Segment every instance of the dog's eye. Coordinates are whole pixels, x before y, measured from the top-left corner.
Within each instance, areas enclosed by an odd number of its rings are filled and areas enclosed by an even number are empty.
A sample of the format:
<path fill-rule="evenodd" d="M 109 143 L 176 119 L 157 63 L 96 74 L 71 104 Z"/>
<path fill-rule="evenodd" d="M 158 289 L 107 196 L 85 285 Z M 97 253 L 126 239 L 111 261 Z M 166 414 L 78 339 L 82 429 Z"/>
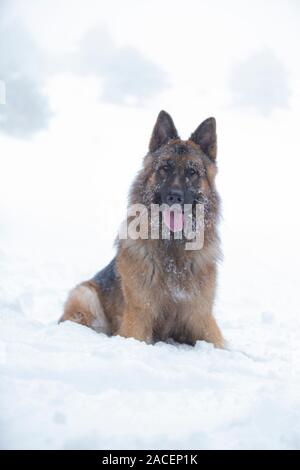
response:
<path fill-rule="evenodd" d="M 198 174 L 196 170 L 192 168 L 189 168 L 187 172 L 188 176 L 192 177 L 193 176 L 197 174 Z"/>
<path fill-rule="evenodd" d="M 169 172 L 170 168 L 170 166 L 166 164 L 167 165 L 163 165 L 160 169 L 161 171 L 166 173 Z"/>

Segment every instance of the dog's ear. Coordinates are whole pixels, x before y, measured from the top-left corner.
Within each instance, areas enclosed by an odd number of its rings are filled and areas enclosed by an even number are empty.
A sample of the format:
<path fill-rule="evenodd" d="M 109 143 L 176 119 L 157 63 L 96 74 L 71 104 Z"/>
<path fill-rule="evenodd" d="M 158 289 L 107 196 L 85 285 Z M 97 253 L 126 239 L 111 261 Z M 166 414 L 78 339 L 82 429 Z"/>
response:
<path fill-rule="evenodd" d="M 195 131 L 191 136 L 190 140 L 199 145 L 204 153 L 209 156 L 212 161 L 216 161 L 217 151 L 217 143 L 216 124 L 216 119 L 212 117 L 205 120 Z"/>
<path fill-rule="evenodd" d="M 178 138 L 178 134 L 172 119 L 170 115 L 166 112 L 162 110 L 159 114 L 155 125 L 152 134 L 150 142 L 149 147 L 150 152 L 154 152 L 160 147 L 165 144 L 171 139 Z"/>

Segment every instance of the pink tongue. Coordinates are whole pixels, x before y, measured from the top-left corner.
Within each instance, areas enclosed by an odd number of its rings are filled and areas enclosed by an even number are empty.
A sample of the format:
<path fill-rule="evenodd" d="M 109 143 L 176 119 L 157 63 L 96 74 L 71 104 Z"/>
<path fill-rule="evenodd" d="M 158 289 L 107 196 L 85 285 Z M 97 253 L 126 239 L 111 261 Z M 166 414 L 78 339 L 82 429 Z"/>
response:
<path fill-rule="evenodd" d="M 182 212 L 180 211 L 175 211 L 169 208 L 168 208 L 163 211 L 163 220 L 166 225 L 169 229 L 170 231 L 175 232 L 182 231 L 184 223 L 184 217 Z"/>

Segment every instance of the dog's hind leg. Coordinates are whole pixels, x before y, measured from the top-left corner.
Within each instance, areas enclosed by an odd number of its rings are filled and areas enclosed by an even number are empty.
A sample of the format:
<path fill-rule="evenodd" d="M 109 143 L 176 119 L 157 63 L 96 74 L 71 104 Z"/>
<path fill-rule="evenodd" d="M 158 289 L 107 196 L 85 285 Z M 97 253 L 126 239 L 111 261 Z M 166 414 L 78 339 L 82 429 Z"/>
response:
<path fill-rule="evenodd" d="M 58 323 L 68 320 L 82 324 L 91 328 L 98 332 L 102 332 L 107 334 L 111 334 L 111 329 L 101 303 L 97 288 L 92 281 L 87 281 L 74 288 L 70 293 L 64 307 L 64 312 Z"/>

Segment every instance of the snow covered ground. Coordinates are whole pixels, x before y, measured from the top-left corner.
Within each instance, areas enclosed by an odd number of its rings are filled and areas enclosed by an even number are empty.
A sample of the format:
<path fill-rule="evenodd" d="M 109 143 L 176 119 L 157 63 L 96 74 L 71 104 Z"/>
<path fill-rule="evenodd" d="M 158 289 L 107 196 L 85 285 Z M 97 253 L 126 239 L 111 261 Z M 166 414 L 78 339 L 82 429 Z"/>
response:
<path fill-rule="evenodd" d="M 44 21 L 45 11 L 31 0 L 20 9 L 28 29 L 50 55 L 75 48 L 77 38 L 97 20 L 105 23 L 116 43 L 109 50 L 118 58 L 123 45 L 134 45 L 169 73 L 169 85 L 146 103 L 131 106 L 99 99 L 99 76 L 84 77 L 65 71 L 52 73 L 43 83 L 54 114 L 49 126 L 28 141 L 0 134 L 0 447 L 10 449 L 125 449 L 129 448 L 228 449 L 300 449 L 300 327 L 299 274 L 300 270 L 299 173 L 300 69 L 298 56 L 299 14 L 298 5 L 282 7 L 282 2 L 251 2 L 245 10 L 236 2 L 198 2 L 191 2 L 192 8 L 182 8 L 181 2 L 171 1 L 173 18 L 166 35 L 166 24 L 171 2 L 156 2 L 156 7 L 141 1 L 119 2 L 120 15 L 115 15 L 114 6 L 102 9 L 92 0 L 88 9 L 81 1 L 71 2 L 73 17 L 69 20 L 70 4 L 66 0 L 61 14 L 61 2 L 45 2 L 48 21 Z M 68 290 L 78 282 L 90 277 L 110 260 L 114 252 L 113 242 L 126 205 L 126 193 L 145 153 L 157 113 L 162 107 L 171 113 L 182 137 L 186 139 L 201 121 L 213 114 L 217 119 L 219 144 L 219 165 L 218 186 L 223 202 L 224 220 L 221 227 L 224 260 L 220 265 L 219 284 L 215 313 L 228 344 L 223 352 L 202 341 L 194 347 L 166 344 L 147 345 L 131 339 L 110 338 L 73 323 L 57 324 Z M 266 57 L 272 62 L 265 96 L 251 97 L 251 106 L 244 108 L 232 100 L 227 78 L 238 59 L 250 57 L 250 70 L 238 64 L 237 87 L 250 86 L 257 75 L 261 77 Z M 291 95 L 285 106 L 280 106 L 286 92 L 280 68 L 273 56 L 273 51 L 290 73 L 285 74 Z M 108 94 L 110 72 L 102 69 Z M 132 23 L 132 7 L 142 21 Z M 29 67 L 24 48 L 19 56 Z M 213 23 L 218 33 L 211 36 L 210 27 Z M 272 50 L 256 55 L 266 45 Z M 186 51 L 178 62 L 178 50 Z M 92 66 L 98 55 L 91 54 Z M 201 61 L 190 60 L 200 55 Z"/>
<path fill-rule="evenodd" d="M 11 308 L 10 317 L 1 315 L 2 353 L 7 355 L 2 368 L 1 388 L 2 430 L 1 446 L 5 448 L 112 449 L 117 448 L 240 449 L 258 449 L 299 448 L 299 379 L 293 369 L 297 366 L 291 359 L 293 348 L 286 348 L 284 340 L 275 336 L 278 331 L 290 341 L 294 335 L 275 325 L 267 314 L 247 319 L 253 323 L 249 329 L 246 319 L 237 323 L 230 321 L 224 332 L 235 345 L 234 349 L 227 351 L 214 350 L 209 344 L 199 342 L 195 348 L 162 344 L 148 346 L 133 340 L 100 336 L 75 324 L 65 324 L 60 327 L 54 324 L 44 324 L 24 318 L 21 313 L 13 314 Z M 243 348 L 236 346 L 247 343 Z"/>
<path fill-rule="evenodd" d="M 68 214 L 56 203 L 57 213 L 42 211 L 32 203 L 29 211 L 11 208 L 9 212 L 1 211 L 2 223 L 0 265 L 0 358 L 1 448 L 75 449 L 80 448 L 192 448 L 207 449 L 300 448 L 300 367 L 298 283 L 299 257 L 295 256 L 296 236 L 289 238 L 290 246 L 282 247 L 285 237 L 284 233 L 265 227 L 250 234 L 224 223 L 222 228 L 225 259 L 221 266 L 216 314 L 229 346 L 223 352 L 202 341 L 193 347 L 159 343 L 151 346 L 129 339 L 107 337 L 73 323 L 57 324 L 68 289 L 77 282 L 87 278 L 107 262 L 112 254 L 113 233 L 101 235 L 101 203 L 92 201 L 87 212 L 70 206 Z"/>

